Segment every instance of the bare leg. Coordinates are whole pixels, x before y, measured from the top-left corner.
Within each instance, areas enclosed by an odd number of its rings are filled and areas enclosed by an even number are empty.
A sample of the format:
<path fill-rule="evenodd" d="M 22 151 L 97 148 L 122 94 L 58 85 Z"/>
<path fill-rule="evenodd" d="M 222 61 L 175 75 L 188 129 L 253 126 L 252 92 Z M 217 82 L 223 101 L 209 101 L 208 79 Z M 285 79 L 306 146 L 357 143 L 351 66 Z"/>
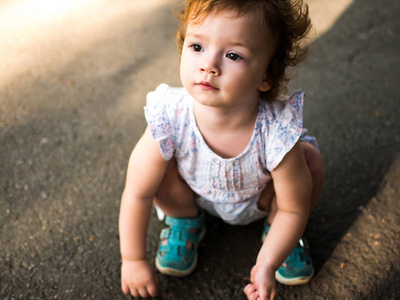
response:
<path fill-rule="evenodd" d="M 312 195 L 311 199 L 310 212 L 314 210 L 322 194 L 324 186 L 325 180 L 325 170 L 323 165 L 322 158 L 319 152 L 315 147 L 308 143 L 302 142 L 301 144 L 307 165 L 308 165 L 312 179 L 313 184 Z"/>
<path fill-rule="evenodd" d="M 164 178 L 156 195 L 153 201 L 166 215 L 175 218 L 194 217 L 198 215 L 198 208 L 194 201 L 194 193 L 180 176 L 178 172 L 175 159 L 173 158 L 168 164 Z"/>
<path fill-rule="evenodd" d="M 190 274 L 194 269 L 197 263 L 197 247 L 199 242 L 204 234 L 204 226 L 202 225 L 192 227 L 186 226 L 188 218 L 192 218 L 197 221 L 201 220 L 199 213 L 199 209 L 196 205 L 194 199 L 194 193 L 180 176 L 177 169 L 177 164 L 174 158 L 168 164 L 164 177 L 153 201 L 168 217 L 175 218 L 174 225 L 167 220 L 166 224 L 171 226 L 167 229 L 163 229 L 161 235 L 160 246 L 157 253 L 156 262 L 156 266 L 159 271 L 164 274 L 174 276 L 185 276 Z M 190 254 L 177 254 L 181 253 L 177 244 L 184 242 Z M 178 223 L 183 226 L 181 227 L 176 224 L 180 218 L 185 218 L 184 223 Z M 189 238 L 184 233 L 189 232 L 193 235 Z M 204 224 L 201 222 L 195 222 L 191 224 Z M 168 232 L 166 236 L 162 233 Z M 174 232 L 179 234 L 171 234 Z"/>
<path fill-rule="evenodd" d="M 325 179 L 325 172 L 321 156 L 317 149 L 309 143 L 305 142 L 300 142 L 306 162 L 310 172 L 312 179 L 313 186 L 312 189 L 312 195 L 311 199 L 310 212 L 315 208 L 319 200 L 322 193 Z M 272 224 L 273 221 L 277 212 L 277 206 L 275 193 L 272 180 L 266 187 L 263 191 L 261 195 L 258 203 L 258 207 L 263 210 L 267 211 L 269 209 L 268 223 Z"/>

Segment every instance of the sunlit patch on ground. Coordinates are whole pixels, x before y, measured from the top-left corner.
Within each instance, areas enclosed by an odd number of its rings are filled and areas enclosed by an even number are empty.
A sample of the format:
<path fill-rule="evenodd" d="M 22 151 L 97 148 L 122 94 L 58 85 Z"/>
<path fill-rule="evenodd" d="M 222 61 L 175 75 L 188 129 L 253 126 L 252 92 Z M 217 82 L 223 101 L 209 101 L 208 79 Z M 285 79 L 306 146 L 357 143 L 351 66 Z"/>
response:
<path fill-rule="evenodd" d="M 50 69 L 55 65 L 62 65 L 67 62 L 80 51 L 88 47 L 98 40 L 110 35 L 107 31 L 116 24 L 120 24 L 122 19 L 127 18 L 127 23 L 169 2 L 168 0 L 137 1 L 120 1 L 116 2 L 103 0 L 20 0 L 10 1 L 0 3 L 0 52 L 2 63 L 0 67 L 0 87 L 19 74 L 29 72 L 34 75 L 46 69 Z"/>
<path fill-rule="evenodd" d="M 328 0 L 306 0 L 306 3 L 308 3 L 310 9 L 310 13 L 313 24 L 316 31 L 316 38 L 322 35 L 330 29 L 334 25 L 337 20 L 348 8 L 352 4 L 354 0 L 334 0 L 336 1 Z"/>

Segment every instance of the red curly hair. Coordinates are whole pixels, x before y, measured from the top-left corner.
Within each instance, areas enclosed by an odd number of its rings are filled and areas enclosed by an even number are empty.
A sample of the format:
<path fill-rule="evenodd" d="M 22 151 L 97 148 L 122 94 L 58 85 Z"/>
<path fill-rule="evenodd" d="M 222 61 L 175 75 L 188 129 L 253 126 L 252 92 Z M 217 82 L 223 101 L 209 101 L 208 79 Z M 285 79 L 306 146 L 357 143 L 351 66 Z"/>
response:
<path fill-rule="evenodd" d="M 262 99 L 272 99 L 277 98 L 281 95 L 286 93 L 286 89 L 289 78 L 287 71 L 287 66 L 296 66 L 306 58 L 308 53 L 308 48 L 305 42 L 311 28 L 308 6 L 303 4 L 303 0 L 188 0 L 182 5 L 184 6 L 179 15 L 180 24 L 177 33 L 177 44 L 181 52 L 182 50 L 188 23 L 194 21 L 201 21 L 206 17 L 212 13 L 217 13 L 225 10 L 229 10 L 237 12 L 239 16 L 249 13 L 253 15 L 260 20 L 261 24 L 272 34 L 276 41 L 276 47 L 275 52 L 270 61 L 267 70 L 266 70 L 269 78 L 270 90 L 266 92 L 261 92 Z"/>

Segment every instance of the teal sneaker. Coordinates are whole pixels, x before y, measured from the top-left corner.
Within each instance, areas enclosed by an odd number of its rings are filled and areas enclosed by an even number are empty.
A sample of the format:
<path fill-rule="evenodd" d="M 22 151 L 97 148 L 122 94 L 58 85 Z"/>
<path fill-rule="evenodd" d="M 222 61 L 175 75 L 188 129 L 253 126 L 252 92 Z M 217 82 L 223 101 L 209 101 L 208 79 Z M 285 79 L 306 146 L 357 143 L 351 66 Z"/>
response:
<path fill-rule="evenodd" d="M 205 235 L 204 214 L 202 213 L 194 218 L 176 218 L 166 217 L 166 224 L 171 226 L 163 229 L 160 234 L 160 243 L 155 262 L 157 270 L 166 275 L 183 277 L 192 273 L 197 265 L 197 249 L 200 242 Z"/>
<path fill-rule="evenodd" d="M 304 284 L 310 281 L 314 274 L 314 270 L 311 257 L 309 253 L 309 245 L 305 238 L 301 238 L 295 248 L 286 260 L 282 264 L 280 268 L 276 271 L 275 276 L 276 280 L 280 283 L 286 285 L 297 285 Z M 264 241 L 269 231 L 270 227 L 267 223 L 264 228 L 264 232 L 262 237 L 262 241 Z"/>

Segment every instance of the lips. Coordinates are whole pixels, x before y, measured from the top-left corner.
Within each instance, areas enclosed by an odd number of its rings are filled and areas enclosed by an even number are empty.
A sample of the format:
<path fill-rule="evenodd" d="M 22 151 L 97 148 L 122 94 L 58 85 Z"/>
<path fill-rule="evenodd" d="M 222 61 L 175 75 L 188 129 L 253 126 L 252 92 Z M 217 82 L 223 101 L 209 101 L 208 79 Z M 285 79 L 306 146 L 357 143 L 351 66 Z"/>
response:
<path fill-rule="evenodd" d="M 200 87 L 204 90 L 217 90 L 219 89 L 213 86 L 213 85 L 206 81 L 202 81 L 196 84 L 196 85 Z"/>

